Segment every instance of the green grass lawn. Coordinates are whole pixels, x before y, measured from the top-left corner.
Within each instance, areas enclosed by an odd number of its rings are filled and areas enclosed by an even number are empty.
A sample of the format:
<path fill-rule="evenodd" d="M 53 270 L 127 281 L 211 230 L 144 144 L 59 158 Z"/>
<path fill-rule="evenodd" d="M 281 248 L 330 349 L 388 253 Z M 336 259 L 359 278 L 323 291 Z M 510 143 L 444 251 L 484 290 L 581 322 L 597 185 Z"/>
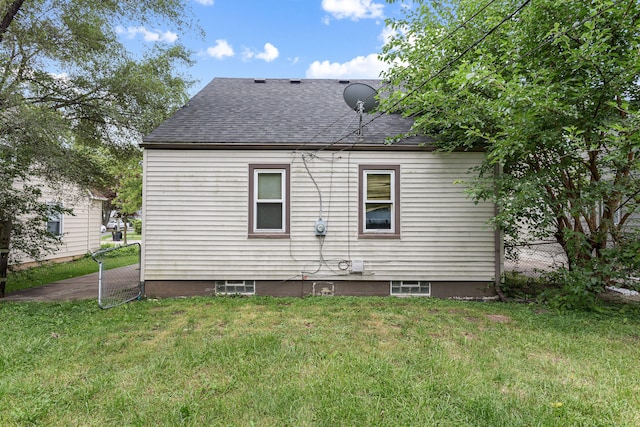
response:
<path fill-rule="evenodd" d="M 62 280 L 87 274 L 98 272 L 98 263 L 91 258 L 92 257 L 88 255 L 76 260 L 62 263 L 57 263 L 47 262 L 42 265 L 22 270 L 14 271 L 10 271 L 7 276 L 6 293 L 39 286 Z M 137 246 L 129 246 L 130 250 L 121 251 L 115 252 L 113 256 L 109 259 L 108 269 L 134 264 L 139 261 L 138 249 Z"/>
<path fill-rule="evenodd" d="M 423 299 L 322 297 L 301 298 L 208 298 L 145 300 L 102 311 L 93 301 L 69 303 L 0 303 L 0 425 L 95 426 L 115 425 L 269 426 L 640 426 L 640 308 L 610 308 L 602 313 L 544 311 L 539 306 Z"/>
<path fill-rule="evenodd" d="M 127 240 L 130 241 L 138 241 L 142 238 L 141 234 L 136 234 L 133 229 L 127 231 Z M 106 234 L 102 236 L 101 237 L 101 241 L 104 243 L 108 243 L 113 242 L 113 236 L 110 234 Z M 109 230 L 108 233 L 112 232 L 114 230 Z M 124 231 L 122 239 L 124 240 Z"/>

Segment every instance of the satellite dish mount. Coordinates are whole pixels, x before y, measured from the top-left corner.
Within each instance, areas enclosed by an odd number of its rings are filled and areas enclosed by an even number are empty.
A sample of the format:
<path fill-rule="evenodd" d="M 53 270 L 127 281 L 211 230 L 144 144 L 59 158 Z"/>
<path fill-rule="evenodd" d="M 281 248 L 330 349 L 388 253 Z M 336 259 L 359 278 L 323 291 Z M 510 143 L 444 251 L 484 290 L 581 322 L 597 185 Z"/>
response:
<path fill-rule="evenodd" d="M 357 132 L 358 139 L 363 139 L 363 113 L 375 110 L 379 104 L 377 97 L 377 91 L 372 87 L 363 83 L 351 83 L 343 90 L 343 97 L 345 101 L 352 109 L 356 111 L 359 117 L 359 124 Z"/>

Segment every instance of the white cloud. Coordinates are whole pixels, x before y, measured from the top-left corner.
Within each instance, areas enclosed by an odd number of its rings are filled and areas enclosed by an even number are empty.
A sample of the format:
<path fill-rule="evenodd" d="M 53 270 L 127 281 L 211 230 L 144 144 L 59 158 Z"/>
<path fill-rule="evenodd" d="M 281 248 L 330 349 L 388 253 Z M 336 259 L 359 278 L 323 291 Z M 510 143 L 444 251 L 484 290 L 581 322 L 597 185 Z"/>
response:
<path fill-rule="evenodd" d="M 279 50 L 273 45 L 269 43 L 266 43 L 264 47 L 264 51 L 256 55 L 256 58 L 265 60 L 266 62 L 270 62 L 274 60 L 279 57 Z"/>
<path fill-rule="evenodd" d="M 205 6 L 212 6 L 214 4 L 214 0 L 194 0 L 198 3 Z"/>
<path fill-rule="evenodd" d="M 144 41 L 149 42 L 163 42 L 174 43 L 178 39 L 178 35 L 176 33 L 169 31 L 162 32 L 160 31 L 153 31 L 147 30 L 144 26 L 136 27 L 130 27 L 125 29 L 119 25 L 116 29 L 117 34 L 122 34 L 131 39 L 135 38 L 138 35 L 142 35 Z"/>
<path fill-rule="evenodd" d="M 207 48 L 206 53 L 210 56 L 217 59 L 222 59 L 225 57 L 232 57 L 235 55 L 234 51 L 232 47 L 226 40 L 222 39 L 217 39 L 215 45 L 211 47 Z"/>
<path fill-rule="evenodd" d="M 306 72 L 306 78 L 313 78 L 379 78 L 381 73 L 389 68 L 389 65 L 379 60 L 377 54 L 371 54 L 367 56 L 359 56 L 345 63 L 341 63 L 326 61 L 314 61 L 309 67 Z"/>
<path fill-rule="evenodd" d="M 400 33 L 389 26 L 385 26 L 382 31 L 378 38 L 382 41 L 383 45 L 385 45 L 390 41 L 392 37 L 397 35 Z"/>
<path fill-rule="evenodd" d="M 247 48 L 244 53 L 245 58 L 248 59 L 254 58 L 261 59 L 267 62 L 271 62 L 279 57 L 279 50 L 275 46 L 270 43 L 265 43 L 263 52 L 255 52 Z"/>
<path fill-rule="evenodd" d="M 374 19 L 383 17 L 384 4 L 379 3 L 375 3 L 371 0 L 322 0 L 322 9 L 327 12 L 337 19 L 351 19 L 355 21 L 362 19 Z M 324 23 L 328 22 L 325 18 Z"/>

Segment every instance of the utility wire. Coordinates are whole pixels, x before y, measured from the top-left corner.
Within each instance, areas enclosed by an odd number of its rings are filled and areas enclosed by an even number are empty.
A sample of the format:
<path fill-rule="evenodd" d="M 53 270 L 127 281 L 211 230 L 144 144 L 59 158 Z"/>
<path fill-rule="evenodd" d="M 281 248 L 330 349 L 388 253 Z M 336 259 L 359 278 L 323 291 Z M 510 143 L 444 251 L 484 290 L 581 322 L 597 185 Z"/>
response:
<path fill-rule="evenodd" d="M 500 68 L 484 76 L 475 83 L 477 84 L 488 78 L 492 75 L 498 74 L 508 67 L 530 55 L 561 37 L 578 28 L 601 15 L 613 7 L 616 3 L 612 2 L 608 6 L 578 22 L 573 24 L 570 28 L 563 32 L 547 38 L 534 48 L 527 52 L 508 62 Z M 528 0 L 515 11 L 497 25 L 480 39 L 468 48 L 456 58 L 441 69 L 433 76 L 405 95 L 403 100 L 412 95 L 420 89 L 443 73 L 448 68 L 456 62 L 465 54 L 484 40 L 491 33 L 495 31 L 498 27 L 521 11 L 531 0 Z M 392 111 L 403 101 L 399 100 L 390 107 L 373 118 L 362 126 L 365 127 L 383 115 Z M 333 145 L 341 141 L 334 141 Z"/>
<path fill-rule="evenodd" d="M 529 4 L 532 0 L 525 0 L 518 8 L 503 19 L 453 59 L 441 68 L 434 74 L 404 96 L 403 99 L 399 100 L 394 103 L 384 111 L 379 112 L 367 122 L 363 124 L 363 128 L 367 126 L 384 115 L 394 111 L 399 104 L 408 97 L 413 95 L 419 90 L 429 83 L 437 78 L 450 68 L 469 52 L 475 48 L 496 31 L 501 26 L 505 23 L 510 20 Z M 348 134 L 319 149 L 320 150 L 325 150 L 338 143 L 357 132 L 355 129 Z M 348 148 L 355 146 L 359 142 L 355 142 Z M 458 30 L 462 26 L 458 26 L 454 32 Z M 485 8 L 489 6 L 490 5 L 486 5 Z M 475 13 L 474 17 L 478 15 Z"/>
<path fill-rule="evenodd" d="M 307 163 L 306 154 L 302 153 L 301 157 L 305 168 L 310 178 L 315 186 L 318 193 L 319 201 L 319 218 L 323 218 L 323 202 L 322 193 L 319 186 L 309 168 Z M 312 158 L 316 156 L 312 155 L 311 154 Z"/>
<path fill-rule="evenodd" d="M 526 0 L 513 12 L 503 19 L 481 37 L 469 46 L 461 53 L 431 76 L 415 88 L 408 92 L 403 99 L 399 100 L 394 103 L 385 111 L 380 112 L 373 118 L 363 125 L 363 127 L 368 125 L 382 116 L 388 114 L 396 108 L 403 100 L 412 95 L 429 83 L 437 78 L 450 68 L 464 56 L 469 52 L 480 44 L 506 22 L 510 20 L 528 5 L 532 0 Z M 332 144 L 338 143 L 337 141 Z"/>
<path fill-rule="evenodd" d="M 499 73 L 515 63 L 525 58 L 561 37 L 566 35 L 571 31 L 576 29 L 606 12 L 614 6 L 616 2 L 612 2 L 609 6 L 604 8 L 597 12 L 574 24 L 564 32 L 548 37 L 537 45 L 536 47 L 521 55 L 516 59 L 511 60 L 501 67 L 485 75 L 474 83 L 477 84 L 485 80 L 491 76 Z"/>
<path fill-rule="evenodd" d="M 491 0 L 479 9 L 467 19 L 461 23 L 459 25 L 436 42 L 432 48 L 436 48 L 446 41 L 453 37 L 460 29 L 464 28 L 491 5 L 498 0 Z M 333 122 L 319 131 L 306 142 L 296 149 L 297 152 L 302 149 L 316 138 L 323 134 L 326 130 L 331 128 L 344 119 L 350 112 L 342 115 Z M 351 124 L 357 115 L 357 112 L 356 115 L 340 134 L 342 136 L 328 146 L 330 147 L 353 134 L 353 131 L 343 137 L 342 135 Z M 391 85 L 390 82 L 386 82 L 377 89 L 378 92 Z M 410 63 L 402 68 L 408 69 L 412 64 Z M 367 102 L 371 96 L 376 96 L 373 94 L 362 102 Z M 325 149 L 329 147 L 324 147 L 319 150 Z M 368 121 L 363 127 L 370 123 Z"/>

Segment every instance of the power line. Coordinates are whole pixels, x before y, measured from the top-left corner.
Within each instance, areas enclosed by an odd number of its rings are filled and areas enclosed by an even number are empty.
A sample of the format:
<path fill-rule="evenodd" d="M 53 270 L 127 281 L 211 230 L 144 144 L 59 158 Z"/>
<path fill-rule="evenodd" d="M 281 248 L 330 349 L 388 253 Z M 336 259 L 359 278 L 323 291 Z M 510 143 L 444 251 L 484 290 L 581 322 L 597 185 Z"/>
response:
<path fill-rule="evenodd" d="M 503 19 L 481 37 L 469 46 L 461 53 L 452 60 L 450 61 L 433 75 L 406 94 L 404 98 L 395 102 L 385 111 L 380 112 L 363 126 L 366 126 L 383 115 L 388 114 L 395 109 L 403 100 L 412 95 L 429 83 L 441 75 L 448 69 L 450 68 L 464 56 L 469 52 L 480 44 L 506 22 L 510 20 L 529 4 L 532 0 L 527 0 L 519 6 L 516 10 Z"/>
<path fill-rule="evenodd" d="M 483 12 L 490 6 L 498 0 L 491 0 L 474 13 L 450 32 L 445 35 L 434 44 L 433 48 L 436 48 L 446 41 L 453 37 L 460 29 L 464 28 Z M 346 117 L 346 115 L 351 113 L 345 113 L 330 124 L 319 131 L 306 142 L 301 145 L 296 151 L 303 149 L 307 144 L 312 143 L 314 139 L 323 134 L 326 130 L 331 128 Z M 335 142 L 331 143 L 327 148 L 350 136 L 354 132 L 352 132 L 338 138 Z M 389 83 L 385 83 L 377 89 L 378 92 L 391 84 Z M 409 64 L 402 68 L 408 69 L 413 64 Z M 366 98 L 364 102 L 369 101 Z M 352 120 L 349 124 L 353 123 L 353 118 Z M 344 129 L 340 134 L 344 133 Z M 325 150 L 325 147 L 321 148 Z"/>
<path fill-rule="evenodd" d="M 394 111 L 397 106 L 406 98 L 414 94 L 430 82 L 436 79 L 468 53 L 480 44 L 497 30 L 501 26 L 505 23 L 510 20 L 529 4 L 532 0 L 525 0 L 518 8 L 508 15 L 453 59 L 446 64 L 433 75 L 406 94 L 402 100 L 398 100 L 384 111 L 378 112 L 377 115 L 364 124 L 363 128 L 384 115 Z M 320 150 L 325 150 L 354 134 L 357 131 L 353 131 L 348 134 L 319 149 Z M 478 14 L 489 6 L 494 0 L 493 0 L 470 18 L 465 23 L 458 26 L 451 34 L 452 35 L 472 19 L 474 19 Z M 438 45 L 451 36 L 448 34 L 445 39 L 439 40 Z M 354 142 L 350 147 L 354 146 L 359 142 Z"/>
<path fill-rule="evenodd" d="M 508 62 L 500 68 L 484 76 L 474 84 L 478 84 L 492 75 L 498 74 L 508 67 L 532 54 L 540 49 L 572 31 L 582 26 L 586 23 L 598 17 L 613 7 L 616 3 L 612 2 L 606 7 L 587 17 L 581 21 L 575 23 L 565 31 L 550 37 L 544 40 L 535 47 L 529 51 Z M 497 25 L 480 39 L 468 48 L 456 58 L 441 69 L 433 76 L 408 93 L 404 98 L 405 99 L 410 96 L 443 73 L 448 68 L 456 62 L 465 54 L 480 43 L 491 33 L 498 27 L 521 11 L 530 1 L 529 0 L 524 3 L 515 11 Z M 392 111 L 404 100 L 399 100 L 391 106 L 363 125 L 366 126 L 383 115 Z"/>
<path fill-rule="evenodd" d="M 530 55 L 561 37 L 567 35 L 569 32 L 578 28 L 590 21 L 601 15 L 613 7 L 615 4 L 613 1 L 610 5 L 578 22 L 574 23 L 570 28 L 563 32 L 554 36 L 550 36 L 541 42 L 535 47 L 527 52 L 521 55 L 516 59 L 508 61 L 505 65 L 494 71 L 487 74 L 474 83 L 478 84 L 493 75 L 500 73 L 508 67 Z"/>

